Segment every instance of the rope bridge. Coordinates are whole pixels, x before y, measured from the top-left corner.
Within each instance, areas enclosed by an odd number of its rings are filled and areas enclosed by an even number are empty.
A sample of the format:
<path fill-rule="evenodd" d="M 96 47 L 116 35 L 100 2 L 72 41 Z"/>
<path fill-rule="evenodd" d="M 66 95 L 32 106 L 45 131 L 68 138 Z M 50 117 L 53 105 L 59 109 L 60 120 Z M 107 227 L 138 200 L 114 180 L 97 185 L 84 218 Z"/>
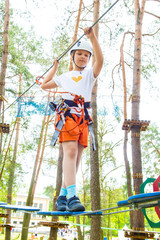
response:
<path fill-rule="evenodd" d="M 66 211 L 62 212 L 58 211 L 41 211 L 39 210 L 41 209 L 29 206 L 7 205 L 9 204 L 2 202 L 0 202 L 0 208 L 5 209 L 9 209 L 15 211 L 22 211 L 29 214 L 34 213 L 38 215 L 45 216 L 61 216 L 66 217 L 73 216 L 71 217 L 78 216 L 103 216 L 117 214 L 125 212 L 133 211 L 141 209 L 144 214 L 144 215 L 148 221 L 147 217 L 146 212 L 143 211 L 147 208 L 158 207 L 160 207 L 160 191 L 156 191 L 158 192 L 147 193 L 137 194 L 139 195 L 134 195 L 130 197 L 126 200 L 124 200 L 117 202 L 117 206 L 93 211 L 75 212 L 70 212 Z M 125 232 L 124 233 L 125 237 L 134 238 L 132 237 L 137 237 L 141 239 L 154 239 L 154 235 L 158 232 L 152 232 L 136 230 L 131 229 L 133 230 L 124 230 Z M 61 228 L 66 227 L 66 223 L 55 222 L 51 221 L 53 222 L 39 222 L 37 226 L 36 227 L 40 226 L 44 226 L 44 225 L 51 228 Z M 10 228 L 15 227 L 9 224 L 1 224 L 0 226 L 3 227 Z M 156 223 L 154 223 L 155 225 L 154 226 L 152 221 L 151 223 L 152 223 L 151 227 L 158 228 L 160 227 L 160 222 Z M 121 208 L 127 208 L 129 209 L 119 210 Z M 1 217 L 8 217 L 6 216 L 2 215 Z M 150 224 L 150 221 L 147 222 Z"/>
<path fill-rule="evenodd" d="M 23 211 L 29 213 L 36 212 L 36 214 L 46 216 L 82 216 L 86 215 L 91 216 L 100 215 L 104 216 L 105 215 L 109 215 L 116 214 L 129 211 L 133 211 L 141 209 L 149 208 L 153 207 L 160 206 L 160 192 L 153 192 L 151 193 L 145 193 L 131 196 L 126 200 L 124 200 L 117 202 L 117 206 L 109 208 L 102 209 L 93 211 L 76 212 L 72 212 L 64 211 L 65 212 L 59 211 L 42 211 L 38 208 L 33 207 L 29 206 L 9 205 L 5 203 L 0 202 L 0 208 L 13 210 L 16 211 Z M 114 210 L 126 207 L 130 209 L 121 210 L 110 212 L 112 210 Z M 107 213 L 105 212 L 110 211 Z"/>

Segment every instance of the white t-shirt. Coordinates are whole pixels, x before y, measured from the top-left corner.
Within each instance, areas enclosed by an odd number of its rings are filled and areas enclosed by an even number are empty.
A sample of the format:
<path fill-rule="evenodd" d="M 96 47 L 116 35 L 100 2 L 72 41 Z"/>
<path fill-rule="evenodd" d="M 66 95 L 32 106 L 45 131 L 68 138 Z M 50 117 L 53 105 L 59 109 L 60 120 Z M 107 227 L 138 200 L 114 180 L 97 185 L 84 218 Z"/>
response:
<path fill-rule="evenodd" d="M 90 102 L 91 100 L 92 89 L 96 80 L 93 73 L 93 68 L 89 68 L 91 69 L 85 69 L 82 71 L 71 71 L 64 73 L 61 75 L 54 78 L 54 82 L 60 87 L 62 87 L 63 91 L 69 93 L 62 93 L 62 98 L 69 100 L 73 100 L 75 98 L 70 93 L 78 95 L 82 95 L 84 98 L 85 102 Z M 71 110 L 71 113 L 76 113 L 76 112 Z"/>

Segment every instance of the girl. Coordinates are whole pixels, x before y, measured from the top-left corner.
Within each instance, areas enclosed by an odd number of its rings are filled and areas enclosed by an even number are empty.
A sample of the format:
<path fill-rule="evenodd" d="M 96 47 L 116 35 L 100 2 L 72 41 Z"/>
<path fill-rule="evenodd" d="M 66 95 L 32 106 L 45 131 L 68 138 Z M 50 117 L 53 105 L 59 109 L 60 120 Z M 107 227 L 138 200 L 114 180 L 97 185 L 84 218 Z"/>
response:
<path fill-rule="evenodd" d="M 54 60 L 52 68 L 45 79 L 41 85 L 42 90 L 56 88 L 61 86 L 66 93 L 61 94 L 63 99 L 65 103 L 69 105 L 69 112 L 65 118 L 65 123 L 59 136 L 59 142 L 62 143 L 63 151 L 63 181 L 60 193 L 56 203 L 56 207 L 58 211 L 69 211 L 73 212 L 78 211 L 84 211 L 85 207 L 81 203 L 79 199 L 76 194 L 76 175 L 82 154 L 84 148 L 88 146 L 88 130 L 89 116 L 90 112 L 89 110 L 91 98 L 92 91 L 95 81 L 99 74 L 102 68 L 103 64 L 103 57 L 101 49 L 97 39 L 94 32 L 92 28 L 87 27 L 84 30 L 85 35 L 90 39 L 91 45 L 89 42 L 80 40 L 71 50 L 71 55 L 74 65 L 74 69 L 57 77 L 54 77 L 58 67 L 58 61 Z M 95 61 L 93 66 L 89 69 L 86 68 L 92 54 L 92 46 L 94 53 Z M 85 120 L 81 115 L 83 110 L 84 108 L 85 116 Z"/>

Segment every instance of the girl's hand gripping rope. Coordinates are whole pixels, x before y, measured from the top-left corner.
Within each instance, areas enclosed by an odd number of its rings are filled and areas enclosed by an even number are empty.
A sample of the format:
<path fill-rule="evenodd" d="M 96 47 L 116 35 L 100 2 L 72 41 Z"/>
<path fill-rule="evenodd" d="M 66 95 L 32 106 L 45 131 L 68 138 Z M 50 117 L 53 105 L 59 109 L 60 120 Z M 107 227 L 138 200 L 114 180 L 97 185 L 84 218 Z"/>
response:
<path fill-rule="evenodd" d="M 54 81 L 53 78 L 56 73 L 57 69 L 58 69 L 59 61 L 56 59 L 54 59 L 52 67 L 50 71 L 46 77 L 45 78 L 41 85 L 41 88 L 44 90 L 46 90 L 58 87 Z"/>
<path fill-rule="evenodd" d="M 93 27 L 86 27 L 84 30 L 85 35 L 90 39 L 95 36 L 94 32 L 92 28 Z"/>

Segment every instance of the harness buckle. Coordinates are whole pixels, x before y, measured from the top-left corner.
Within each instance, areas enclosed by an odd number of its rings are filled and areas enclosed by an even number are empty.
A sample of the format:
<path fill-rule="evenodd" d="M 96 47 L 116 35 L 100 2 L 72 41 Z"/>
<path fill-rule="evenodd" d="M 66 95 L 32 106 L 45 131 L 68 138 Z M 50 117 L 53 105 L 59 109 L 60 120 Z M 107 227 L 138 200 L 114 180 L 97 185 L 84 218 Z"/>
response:
<path fill-rule="evenodd" d="M 58 98 L 56 99 L 52 102 L 49 103 L 49 105 L 52 111 L 55 111 L 56 113 L 61 115 L 61 114 L 65 115 L 64 114 L 69 108 L 68 104 L 64 102 L 66 101 L 65 100 L 61 98 Z"/>
<path fill-rule="evenodd" d="M 92 119 L 91 121 L 90 119 L 88 122 L 88 125 L 92 125 L 93 123 Z"/>

